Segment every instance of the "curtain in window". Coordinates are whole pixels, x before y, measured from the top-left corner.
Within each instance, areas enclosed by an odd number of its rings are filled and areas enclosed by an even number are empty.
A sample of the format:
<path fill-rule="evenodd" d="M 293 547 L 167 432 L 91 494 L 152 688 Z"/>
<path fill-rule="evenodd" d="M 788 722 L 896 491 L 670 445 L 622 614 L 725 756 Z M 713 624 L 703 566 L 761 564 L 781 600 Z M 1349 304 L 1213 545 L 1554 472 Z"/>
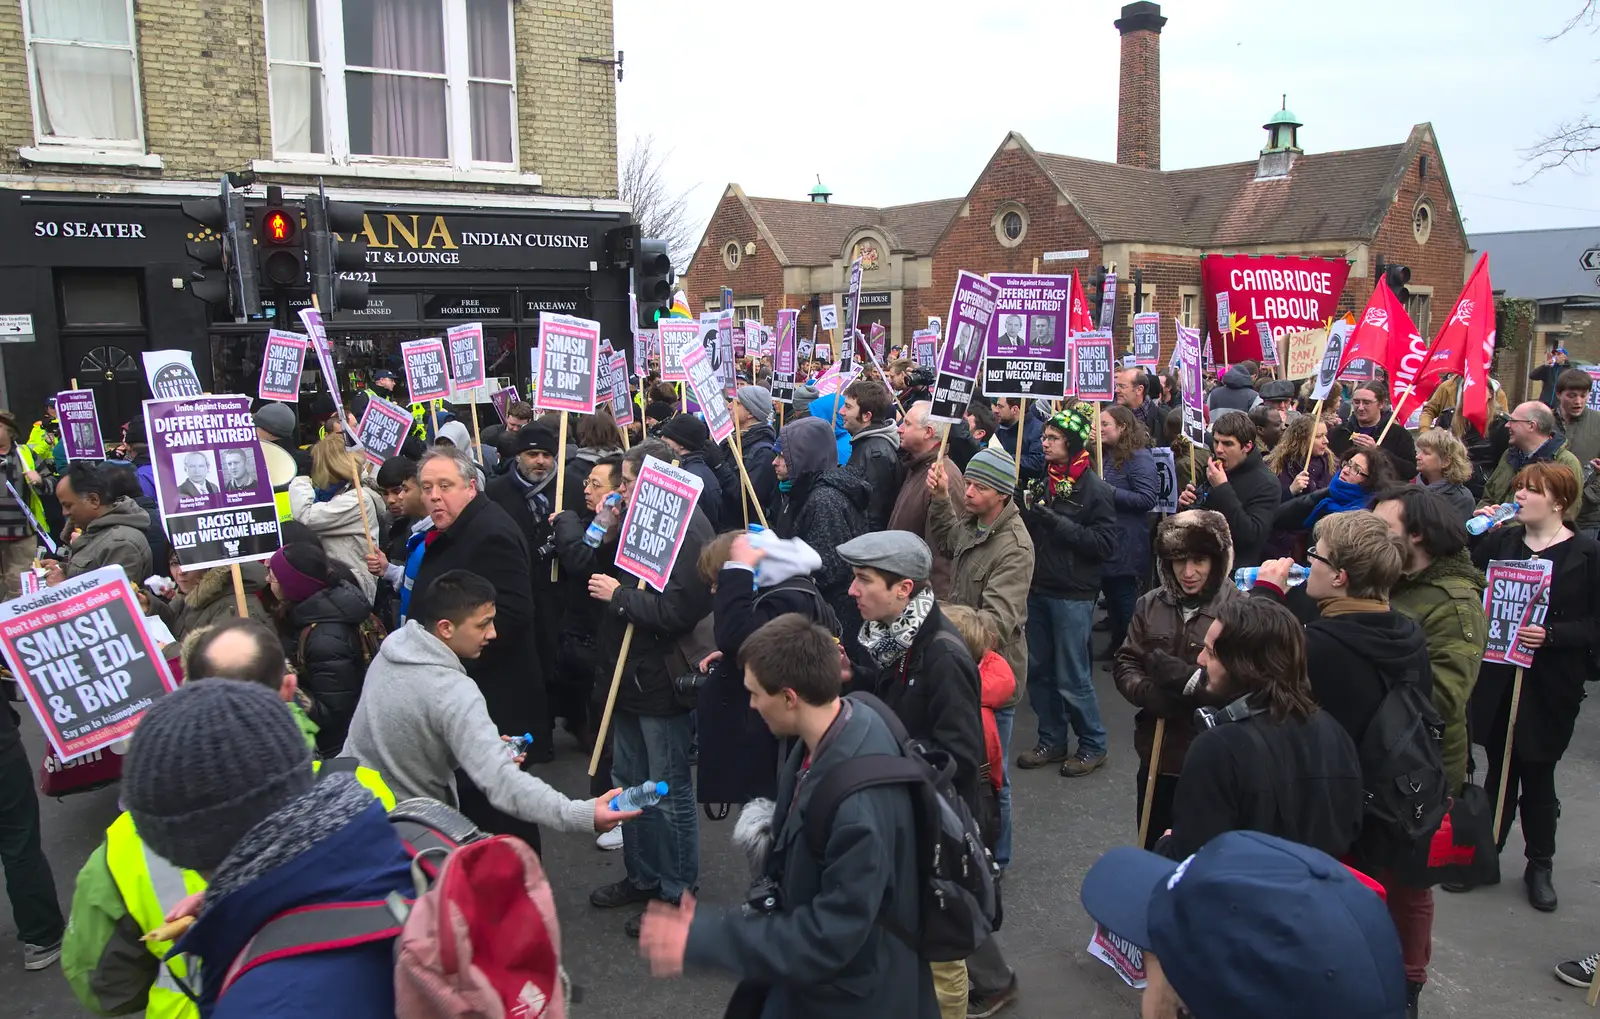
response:
<path fill-rule="evenodd" d="M 375 74 L 371 78 L 371 154 L 441 159 L 448 158 L 446 87 L 444 80 Z M 440 0 L 373 0 L 373 67 L 445 74 Z"/>
<path fill-rule="evenodd" d="M 315 9 L 311 0 L 267 0 L 266 7 L 270 87 L 274 146 L 279 152 L 318 153 L 323 151 L 322 140 L 320 70 L 316 68 L 276 63 L 276 61 L 318 62 L 321 56 L 313 49 Z"/>
<path fill-rule="evenodd" d="M 58 44 L 39 40 L 77 41 L 119 45 L 131 44 L 125 0 L 31 0 L 29 7 L 42 134 L 60 138 L 138 141 L 138 131 L 132 50 L 93 48 Z"/>
<path fill-rule="evenodd" d="M 469 74 L 470 78 L 488 78 L 508 81 L 512 78 L 509 6 L 506 0 L 467 0 Z M 475 161 L 509 163 L 513 160 L 512 130 L 513 124 L 511 86 L 474 81 L 469 83 L 472 145 L 472 157 Z"/>

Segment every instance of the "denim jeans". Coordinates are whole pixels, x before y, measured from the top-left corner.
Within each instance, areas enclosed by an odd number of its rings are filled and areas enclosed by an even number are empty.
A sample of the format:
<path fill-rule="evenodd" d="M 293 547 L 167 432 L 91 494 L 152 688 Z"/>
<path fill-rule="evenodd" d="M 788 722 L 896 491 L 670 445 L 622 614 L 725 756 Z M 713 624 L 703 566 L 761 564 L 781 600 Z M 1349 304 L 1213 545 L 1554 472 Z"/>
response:
<path fill-rule="evenodd" d="M 1050 749 L 1070 748 L 1070 729 L 1077 731 L 1080 753 L 1105 754 L 1107 745 L 1092 679 L 1089 640 L 1093 617 L 1094 600 L 1060 599 L 1033 595 L 1028 598 L 1027 638 L 1028 642 L 1028 689 L 1030 702 L 1038 718 L 1038 745 Z"/>
<path fill-rule="evenodd" d="M 662 899 L 677 901 L 684 890 L 697 887 L 699 866 L 698 815 L 688 757 L 693 731 L 688 713 L 667 717 L 642 716 L 619 710 L 613 713 L 612 728 L 614 732 L 612 775 L 616 786 L 627 788 L 649 781 L 666 781 L 670 788 L 666 798 L 623 826 L 625 867 L 628 880 L 639 889 L 658 889 Z"/>
<path fill-rule="evenodd" d="M 1107 576 L 1103 578 L 1101 589 L 1105 597 L 1110 637 L 1109 653 L 1114 654 L 1124 641 L 1135 610 L 1138 594 L 1139 577 L 1131 575 L 1125 576 Z"/>
<path fill-rule="evenodd" d="M 1001 748 L 1001 759 L 1004 771 L 1002 785 L 999 792 L 1000 830 L 996 843 L 995 854 L 996 863 L 1003 869 L 1010 864 L 1012 835 L 1011 815 L 1010 748 L 1015 719 L 1015 707 L 993 709 Z"/>

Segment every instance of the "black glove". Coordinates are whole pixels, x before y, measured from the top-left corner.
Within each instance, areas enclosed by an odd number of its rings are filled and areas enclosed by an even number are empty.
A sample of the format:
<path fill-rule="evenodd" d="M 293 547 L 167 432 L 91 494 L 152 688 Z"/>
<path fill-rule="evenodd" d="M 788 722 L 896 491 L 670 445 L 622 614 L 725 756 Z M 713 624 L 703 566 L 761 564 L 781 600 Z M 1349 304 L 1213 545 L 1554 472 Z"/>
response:
<path fill-rule="evenodd" d="M 1144 670 L 1149 679 L 1171 697 L 1181 696 L 1185 686 L 1197 667 L 1163 650 L 1153 650 L 1145 653 L 1143 659 Z"/>

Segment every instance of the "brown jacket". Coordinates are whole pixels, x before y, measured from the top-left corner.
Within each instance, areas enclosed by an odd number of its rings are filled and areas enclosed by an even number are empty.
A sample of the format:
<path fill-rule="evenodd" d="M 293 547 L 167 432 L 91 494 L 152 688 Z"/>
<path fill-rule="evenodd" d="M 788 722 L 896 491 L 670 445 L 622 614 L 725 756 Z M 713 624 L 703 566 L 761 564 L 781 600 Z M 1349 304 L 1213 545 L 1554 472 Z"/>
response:
<path fill-rule="evenodd" d="M 1159 586 L 1140 597 L 1124 643 L 1115 653 L 1111 672 L 1121 694 L 1136 707 L 1134 745 L 1143 767 L 1149 766 L 1157 717 L 1168 719 L 1157 769 L 1163 775 L 1178 775 L 1196 731 L 1193 710 L 1211 702 L 1202 696 L 1184 696 L 1183 689 L 1196 669 L 1199 651 L 1220 604 L 1242 595 L 1231 581 L 1231 539 L 1225 519 L 1214 511 L 1190 510 L 1171 516 L 1158 527 L 1155 549 Z M 1180 605 L 1181 591 L 1172 572 L 1171 560 L 1203 554 L 1212 558 L 1211 594 L 1185 623 Z"/>
<path fill-rule="evenodd" d="M 904 459 L 906 472 L 885 529 L 909 531 L 925 539 L 933 552 L 931 584 L 937 598 L 948 599 L 951 586 L 951 561 L 934 542 L 929 524 L 929 509 L 930 494 L 927 487 L 927 476 L 937 450 L 930 450 L 917 457 Z M 950 458 L 946 457 L 943 462 L 947 483 L 956 491 L 960 491 L 964 483 L 960 470 Z"/>
<path fill-rule="evenodd" d="M 936 554 L 947 554 L 952 564 L 951 590 L 947 602 L 968 606 L 984 614 L 1001 638 L 997 649 L 1019 679 L 1016 690 L 1004 707 L 1013 707 L 1019 702 L 1026 687 L 1028 653 L 1026 639 L 1027 601 L 1035 564 L 1035 548 L 1014 500 L 1008 502 L 990 528 L 980 536 L 974 518 L 966 511 L 957 486 L 947 486 L 947 499 L 931 500 L 928 516 L 929 544 Z"/>

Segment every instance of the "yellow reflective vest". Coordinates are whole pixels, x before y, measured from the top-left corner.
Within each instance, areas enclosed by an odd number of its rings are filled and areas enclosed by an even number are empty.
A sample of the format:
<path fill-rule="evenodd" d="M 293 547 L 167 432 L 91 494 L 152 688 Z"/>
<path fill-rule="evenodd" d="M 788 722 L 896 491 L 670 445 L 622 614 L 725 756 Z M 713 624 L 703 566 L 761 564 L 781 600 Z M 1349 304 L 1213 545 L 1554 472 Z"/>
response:
<path fill-rule="evenodd" d="M 130 814 L 123 812 L 106 831 L 106 864 L 131 917 L 145 933 L 164 925 L 166 916 L 182 899 L 205 890 L 206 882 L 196 871 L 180 869 L 146 847 L 138 835 Z M 190 984 L 188 958 L 179 956 L 158 966 L 156 982 L 150 990 L 145 1011 L 146 1019 L 198 1019 L 198 1007 L 179 985 L 178 979 Z M 395 807 L 395 797 L 377 771 L 360 766 L 353 771 L 357 781 L 369 790 L 389 811 Z M 171 941 L 150 941 L 143 944 L 159 960 L 164 960 L 173 945 Z M 319 771 L 322 762 L 318 761 L 312 767 Z"/>

